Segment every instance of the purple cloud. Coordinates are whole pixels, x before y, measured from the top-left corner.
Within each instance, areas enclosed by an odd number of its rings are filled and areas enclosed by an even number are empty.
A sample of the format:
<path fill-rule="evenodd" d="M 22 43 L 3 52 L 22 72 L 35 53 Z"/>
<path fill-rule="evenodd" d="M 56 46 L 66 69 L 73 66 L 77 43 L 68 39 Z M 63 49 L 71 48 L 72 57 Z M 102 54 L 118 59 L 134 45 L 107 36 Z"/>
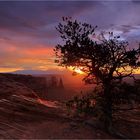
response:
<path fill-rule="evenodd" d="M 50 63 L 52 63 L 55 56 L 50 56 L 49 54 L 42 53 L 47 49 L 52 49 L 60 40 L 59 35 L 55 29 L 55 28 L 61 20 L 61 16 L 70 16 L 74 19 L 77 19 L 81 21 L 90 23 L 94 25 L 98 25 L 97 31 L 113 31 L 116 35 L 120 34 L 123 39 L 126 39 L 131 42 L 132 47 L 136 45 L 140 40 L 140 20 L 139 16 L 140 10 L 140 2 L 131 0 L 127 1 L 0 1 L 0 49 L 1 49 L 0 53 L 1 67 L 15 67 L 19 67 L 23 66 L 24 70 L 25 69 L 33 67 L 43 67 L 44 63 L 47 68 L 55 65 Z M 27 53 L 33 50 L 32 49 L 36 50 L 31 54 Z M 38 53 L 41 47 L 42 50 L 39 55 Z M 46 63 L 45 62 L 46 60 L 50 60 Z M 16 64 L 16 60 L 19 60 Z M 38 61 L 43 60 L 45 61 Z"/>

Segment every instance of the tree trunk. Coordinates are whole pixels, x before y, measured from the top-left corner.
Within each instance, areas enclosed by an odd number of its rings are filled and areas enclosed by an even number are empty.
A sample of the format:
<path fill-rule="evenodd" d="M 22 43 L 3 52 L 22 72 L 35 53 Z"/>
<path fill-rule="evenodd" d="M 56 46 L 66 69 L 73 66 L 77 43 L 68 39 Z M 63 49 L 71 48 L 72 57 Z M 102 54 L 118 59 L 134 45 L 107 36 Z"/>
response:
<path fill-rule="evenodd" d="M 104 99 L 103 104 L 103 109 L 104 117 L 103 115 L 104 119 L 104 124 L 106 129 L 109 130 L 112 126 L 112 102 L 111 89 L 111 85 L 109 84 L 105 84 L 104 86 L 104 90 L 103 101 Z"/>
<path fill-rule="evenodd" d="M 102 103 L 103 107 L 104 117 L 103 115 L 104 119 L 104 123 L 105 131 L 106 129 L 109 133 L 117 138 L 128 138 L 128 137 L 122 134 L 116 130 L 114 128 L 112 122 L 113 121 L 112 114 L 113 113 L 112 110 L 112 99 L 111 88 L 111 84 L 106 84 L 108 83 L 104 84 L 104 90 L 103 101 L 103 105 Z"/>

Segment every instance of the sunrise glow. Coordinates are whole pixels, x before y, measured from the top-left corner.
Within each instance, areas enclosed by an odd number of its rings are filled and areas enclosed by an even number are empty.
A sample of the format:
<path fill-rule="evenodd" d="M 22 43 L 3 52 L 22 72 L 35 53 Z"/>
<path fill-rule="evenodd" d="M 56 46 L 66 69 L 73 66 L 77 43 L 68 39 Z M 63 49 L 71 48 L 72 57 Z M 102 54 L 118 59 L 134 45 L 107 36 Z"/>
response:
<path fill-rule="evenodd" d="M 84 68 L 80 67 L 72 67 L 72 66 L 68 68 L 69 70 L 78 74 L 82 75 L 86 74 L 81 70 Z"/>
<path fill-rule="evenodd" d="M 140 0 L 0 0 L 0 139 L 53 139 L 130 139 L 140 139 L 140 47 Z"/>
<path fill-rule="evenodd" d="M 98 34 L 102 30 L 107 32 L 109 31 L 113 31 L 115 35 L 120 35 L 124 40 L 126 39 L 131 44 L 130 48 L 131 47 L 139 46 L 137 42 L 140 42 L 140 28 L 139 21 L 137 16 L 137 12 L 139 9 L 138 4 L 129 2 L 116 3 L 115 6 L 110 2 L 106 4 L 102 2 L 97 3 L 93 1 L 85 2 L 84 1 L 77 3 L 76 1 L 66 2 L 57 1 L 52 3 L 47 1 L 35 2 L 19 2 L 17 1 L 12 4 L 8 2 L 1 2 L 0 7 L 1 11 L 0 36 L 0 72 L 11 72 L 19 70 L 41 70 L 50 71 L 52 70 L 58 72 L 63 71 L 55 62 L 55 54 L 53 50 L 60 41 L 55 27 L 60 21 L 62 16 L 69 16 L 74 18 L 78 17 L 78 20 L 82 22 L 87 22 L 91 24 L 96 25 L 100 28 L 96 30 Z M 80 68 L 76 68 L 74 71 L 79 74 L 85 74 Z M 118 13 L 118 8 L 121 4 L 120 12 Z M 127 9 L 132 9 L 130 8 L 134 7 L 133 12 Z M 117 13 L 114 20 L 113 13 Z M 94 36 L 90 36 L 91 40 Z M 136 71 L 136 73 L 140 73 L 140 71 Z M 95 13 L 93 15 L 93 8 Z M 98 37 L 96 35 L 96 40 Z"/>

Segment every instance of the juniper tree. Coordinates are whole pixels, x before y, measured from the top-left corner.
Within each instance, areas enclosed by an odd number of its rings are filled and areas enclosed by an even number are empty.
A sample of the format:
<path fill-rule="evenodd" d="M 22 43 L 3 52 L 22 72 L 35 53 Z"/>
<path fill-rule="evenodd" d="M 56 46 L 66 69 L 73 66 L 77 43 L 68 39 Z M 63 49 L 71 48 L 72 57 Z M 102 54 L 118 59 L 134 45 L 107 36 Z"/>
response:
<path fill-rule="evenodd" d="M 57 44 L 55 48 L 56 58 L 56 62 L 61 66 L 68 67 L 72 66 L 73 67 L 80 67 L 82 71 L 86 73 L 86 75 L 84 79 L 83 80 L 88 83 L 93 84 L 93 83 L 100 84 L 102 85 L 103 89 L 102 99 L 104 100 L 102 106 L 104 109 L 103 111 L 105 116 L 107 116 L 106 123 L 107 127 L 111 124 L 112 120 L 112 102 L 113 94 L 111 91 L 113 84 L 114 81 L 120 81 L 124 78 L 130 76 L 132 76 L 134 68 L 135 69 L 137 69 L 140 63 L 139 61 L 140 51 L 140 47 L 131 49 L 130 50 L 128 42 L 126 41 L 121 40 L 118 36 L 114 37 L 112 32 L 109 33 L 109 37 L 107 39 L 103 33 L 100 33 L 100 35 L 98 35 L 98 40 L 100 41 L 94 40 L 95 35 L 96 37 L 95 30 L 98 26 L 93 26 L 89 24 L 79 22 L 66 17 L 67 18 L 63 18 L 63 20 L 56 28 L 59 33 L 60 33 L 60 37 L 62 38 L 62 42 L 61 44 Z"/>

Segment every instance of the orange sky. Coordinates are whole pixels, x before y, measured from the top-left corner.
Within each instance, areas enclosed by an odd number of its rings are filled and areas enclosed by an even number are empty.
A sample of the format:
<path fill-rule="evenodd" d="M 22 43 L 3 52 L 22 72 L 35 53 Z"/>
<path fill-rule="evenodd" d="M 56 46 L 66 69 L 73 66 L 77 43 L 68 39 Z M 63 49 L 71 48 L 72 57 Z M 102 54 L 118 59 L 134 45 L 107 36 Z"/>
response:
<path fill-rule="evenodd" d="M 55 58 L 53 50 L 53 47 L 39 44 L 36 45 L 28 43 L 12 42 L 10 41 L 0 40 L 0 46 L 1 54 L 2 54 L 0 59 L 1 63 L 0 72 L 11 72 L 17 70 L 22 70 L 26 69 L 39 70 L 58 69 L 61 69 L 59 68 L 58 68 L 57 64 L 54 63 Z"/>
<path fill-rule="evenodd" d="M 0 49 L 2 54 L 0 60 L 1 65 L 0 70 L 0 72 L 11 72 L 19 70 L 27 70 L 25 69 L 34 70 L 41 70 L 45 71 L 49 70 L 62 71 L 66 71 L 65 68 L 63 68 L 54 63 L 55 58 L 55 54 L 53 50 L 53 46 L 47 46 L 40 44 L 33 44 L 29 43 L 13 42 L 5 40 L 0 40 Z M 76 72 L 82 74 L 79 69 L 76 69 Z M 136 70 L 135 72 L 136 74 L 140 73 L 140 70 Z M 72 68 L 68 69 L 68 70 L 72 71 Z"/>
<path fill-rule="evenodd" d="M 108 2 L 100 1 L 99 2 L 95 1 L 58 1 L 53 2 L 49 1 L 21 1 L 23 2 L 17 1 L 13 2 L 9 1 L 0 1 L 0 72 L 12 72 L 18 70 L 45 70 L 66 71 L 62 68 L 57 66 L 54 62 L 55 58 L 54 54 L 53 49 L 58 43 L 62 43 L 58 33 L 55 28 L 61 20 L 63 16 L 67 16 L 82 22 L 86 22 L 94 26 L 98 26 L 99 30 L 112 31 L 117 35 L 121 36 L 125 41 L 125 39 L 130 43 L 131 47 L 137 46 L 140 39 L 140 21 L 139 14 L 140 4 L 133 1 L 128 1 L 118 2 L 112 1 Z M 136 72 L 136 73 L 140 73 L 140 70 Z"/>

